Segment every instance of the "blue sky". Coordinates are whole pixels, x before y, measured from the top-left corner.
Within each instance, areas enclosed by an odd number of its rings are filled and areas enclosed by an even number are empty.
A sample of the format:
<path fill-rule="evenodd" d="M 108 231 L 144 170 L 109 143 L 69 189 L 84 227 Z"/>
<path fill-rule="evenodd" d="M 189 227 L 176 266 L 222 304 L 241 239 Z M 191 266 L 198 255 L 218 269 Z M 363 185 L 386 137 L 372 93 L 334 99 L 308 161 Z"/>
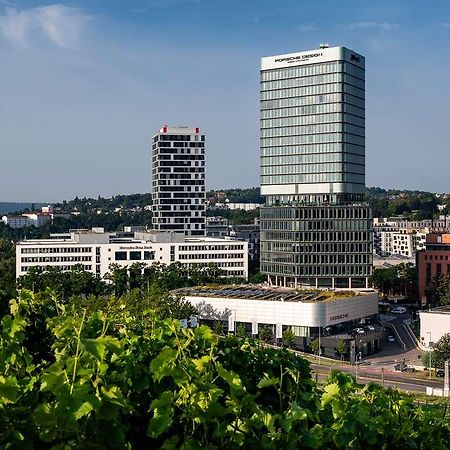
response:
<path fill-rule="evenodd" d="M 368 2 L 339 0 L 254 1 L 178 0 L 90 0 L 65 2 L 0 0 L 0 201 L 53 201 L 82 196 L 91 196 L 150 191 L 150 137 L 163 124 L 199 126 L 207 133 L 207 188 L 247 187 L 259 185 L 259 92 L 259 61 L 262 56 L 313 49 L 323 42 L 350 47 L 366 56 L 367 122 L 367 185 L 448 192 L 450 159 L 450 2 L 405 0 Z"/>

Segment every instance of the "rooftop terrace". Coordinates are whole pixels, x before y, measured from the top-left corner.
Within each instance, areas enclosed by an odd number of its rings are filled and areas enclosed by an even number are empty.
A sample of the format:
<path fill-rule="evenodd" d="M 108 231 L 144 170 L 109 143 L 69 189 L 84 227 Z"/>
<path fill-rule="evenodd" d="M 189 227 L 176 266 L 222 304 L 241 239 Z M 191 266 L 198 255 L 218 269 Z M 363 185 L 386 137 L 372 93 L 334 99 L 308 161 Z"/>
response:
<path fill-rule="evenodd" d="M 209 297 L 222 298 L 237 298 L 255 300 L 294 302 L 318 302 L 333 301 L 345 298 L 358 296 L 366 294 L 366 292 L 344 291 L 328 291 L 310 290 L 306 291 L 287 289 L 274 289 L 244 286 L 237 287 L 224 287 L 208 288 L 202 287 L 184 288 L 176 290 L 175 292 L 184 296 Z"/>

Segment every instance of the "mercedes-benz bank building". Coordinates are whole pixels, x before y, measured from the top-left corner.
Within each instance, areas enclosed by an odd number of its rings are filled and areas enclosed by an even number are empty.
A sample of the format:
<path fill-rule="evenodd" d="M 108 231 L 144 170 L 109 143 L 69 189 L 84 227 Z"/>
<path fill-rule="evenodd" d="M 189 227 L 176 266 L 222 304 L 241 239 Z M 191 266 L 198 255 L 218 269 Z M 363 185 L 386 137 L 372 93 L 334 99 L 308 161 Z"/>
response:
<path fill-rule="evenodd" d="M 384 337 L 383 327 L 377 322 L 378 304 L 378 294 L 372 290 L 365 292 L 339 291 L 313 291 L 278 288 L 258 288 L 247 285 L 238 287 L 207 288 L 199 287 L 181 289 L 174 292 L 192 304 L 197 309 L 200 320 L 212 326 L 221 321 L 224 331 L 235 332 L 240 328 L 244 327 L 248 335 L 260 335 L 262 327 L 271 329 L 272 341 L 282 339 L 285 331 L 290 328 L 295 336 L 295 344 L 298 349 L 309 350 L 311 341 L 321 335 L 322 354 L 333 357 L 339 357 L 338 346 L 340 341 L 344 341 L 346 348 L 345 358 L 352 361 L 359 352 L 363 356 L 377 352 L 381 347 Z"/>
<path fill-rule="evenodd" d="M 363 201 L 365 185 L 365 60 L 363 56 L 345 47 L 321 48 L 316 50 L 261 58 L 261 194 L 266 197 L 266 205 L 261 210 L 261 271 L 268 275 L 268 281 L 273 285 L 288 287 L 339 288 L 367 288 L 372 269 L 372 224 L 371 209 Z"/>

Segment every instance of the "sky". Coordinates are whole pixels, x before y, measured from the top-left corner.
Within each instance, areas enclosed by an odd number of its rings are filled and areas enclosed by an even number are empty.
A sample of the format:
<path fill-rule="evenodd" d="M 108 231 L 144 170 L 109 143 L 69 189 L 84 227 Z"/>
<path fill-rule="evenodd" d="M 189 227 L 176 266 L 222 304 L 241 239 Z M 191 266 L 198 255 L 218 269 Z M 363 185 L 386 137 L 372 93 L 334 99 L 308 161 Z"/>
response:
<path fill-rule="evenodd" d="M 261 57 L 318 48 L 320 43 L 346 46 L 366 56 L 366 185 L 386 188 L 415 189 L 449 193 L 450 140 L 450 2 L 446 0 L 379 0 L 375 2 L 348 0 L 112 0 L 47 1 L 0 0 L 0 201 L 58 201 L 80 197 L 109 197 L 117 194 L 150 192 L 151 188 L 150 138 L 163 124 L 199 127 L 207 136 L 207 189 L 259 186 L 259 66 Z"/>

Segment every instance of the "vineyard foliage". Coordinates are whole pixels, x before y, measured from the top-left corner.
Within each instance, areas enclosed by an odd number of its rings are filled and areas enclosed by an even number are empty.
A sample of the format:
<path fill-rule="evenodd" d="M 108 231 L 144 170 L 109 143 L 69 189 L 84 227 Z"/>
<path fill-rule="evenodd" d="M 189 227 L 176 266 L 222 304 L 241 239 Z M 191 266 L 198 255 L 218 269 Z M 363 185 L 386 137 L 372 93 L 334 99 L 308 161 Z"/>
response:
<path fill-rule="evenodd" d="M 111 298 L 109 302 L 98 302 L 94 297 L 63 303 L 50 291 L 35 294 L 23 289 L 18 299 L 11 302 L 10 313 L 2 318 L 0 332 L 0 448 L 5 449 L 182 449 L 361 449 L 387 449 L 391 448 L 444 449 L 450 440 L 449 416 L 444 406 L 416 406 L 411 399 L 393 390 L 385 390 L 376 385 L 359 386 L 351 376 L 336 372 L 331 374 L 323 386 L 311 377 L 308 362 L 284 349 L 272 349 L 252 340 L 232 336 L 219 338 L 206 326 L 184 330 L 176 319 L 160 318 L 159 308 L 140 310 L 128 306 L 126 297 Z"/>

